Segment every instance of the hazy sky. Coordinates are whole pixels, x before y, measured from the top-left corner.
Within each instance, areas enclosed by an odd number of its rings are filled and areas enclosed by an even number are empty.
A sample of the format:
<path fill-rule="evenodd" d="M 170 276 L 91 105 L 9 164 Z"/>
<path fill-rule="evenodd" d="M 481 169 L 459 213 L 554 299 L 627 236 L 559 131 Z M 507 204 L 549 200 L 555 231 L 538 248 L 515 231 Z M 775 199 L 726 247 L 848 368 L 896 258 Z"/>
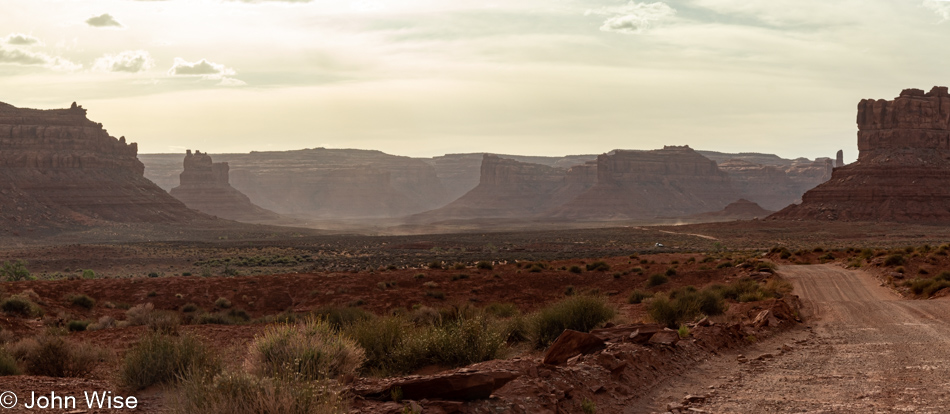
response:
<path fill-rule="evenodd" d="M 480 151 L 548 155 L 604 152 L 617 148 L 650 149 L 673 143 L 711 150 L 771 152 L 786 156 L 830 156 L 843 147 L 847 160 L 856 158 L 856 105 L 861 98 L 893 98 L 904 88 L 950 85 L 950 2 L 933 0 L 674 0 L 654 2 L 590 0 L 516 0 L 492 1 L 409 0 L 1 0 L 0 15 L 0 101 L 23 107 L 56 108 L 78 101 L 113 134 L 139 143 L 140 152 L 177 152 L 191 147 L 214 153 L 325 147 L 363 148 L 414 156 Z"/>

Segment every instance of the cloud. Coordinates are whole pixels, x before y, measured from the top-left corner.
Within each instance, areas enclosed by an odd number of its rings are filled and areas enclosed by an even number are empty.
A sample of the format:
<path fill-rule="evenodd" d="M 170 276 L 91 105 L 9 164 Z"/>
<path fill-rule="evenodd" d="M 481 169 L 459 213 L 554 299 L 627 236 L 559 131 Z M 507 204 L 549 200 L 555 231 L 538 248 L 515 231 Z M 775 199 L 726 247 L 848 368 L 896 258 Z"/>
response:
<path fill-rule="evenodd" d="M 941 17 L 941 22 L 950 20 L 950 2 L 947 0 L 924 0 L 922 4 L 924 8 L 926 8 L 932 11 Z"/>
<path fill-rule="evenodd" d="M 655 23 L 670 18 L 676 14 L 676 10 L 662 2 L 646 3 L 638 3 L 631 1 L 627 4 L 622 6 L 612 7 L 605 7 L 589 10 L 584 14 L 589 15 L 606 15 L 611 16 L 604 21 L 599 30 L 607 32 L 616 32 L 626 34 L 636 34 L 641 33 Z"/>
<path fill-rule="evenodd" d="M 169 71 L 169 75 L 200 76 L 219 78 L 228 75 L 234 75 L 235 71 L 220 64 L 214 63 L 204 59 L 194 62 L 189 62 L 181 58 L 176 57 L 173 66 Z"/>
<path fill-rule="evenodd" d="M 5 43 L 12 45 L 25 46 L 33 45 L 42 44 L 39 39 L 29 35 L 17 33 L 12 33 L 5 38 Z"/>
<path fill-rule="evenodd" d="M 96 69 L 114 72 L 120 72 L 137 73 L 149 69 L 154 66 L 154 61 L 148 52 L 143 50 L 136 50 L 134 51 L 125 51 L 115 55 L 106 55 L 97 59 L 93 67 Z"/>
<path fill-rule="evenodd" d="M 90 18 L 85 21 L 88 25 L 95 27 L 116 27 L 121 28 L 124 26 L 116 20 L 110 15 L 110 14 L 106 13 L 99 16 L 95 16 Z"/>
<path fill-rule="evenodd" d="M 196 62 L 189 62 L 181 58 L 176 57 L 172 68 L 168 71 L 169 75 L 176 76 L 199 76 L 204 79 L 213 80 L 219 80 L 218 86 L 242 86 L 247 84 L 245 82 L 233 77 L 236 73 L 233 69 L 229 68 L 224 65 L 216 63 L 203 59 Z"/>
<path fill-rule="evenodd" d="M 66 59 L 59 57 L 52 57 L 43 53 L 27 51 L 15 48 L 10 49 L 0 46 L 0 64 L 14 64 L 26 66 L 40 66 L 56 70 L 67 71 L 72 71 L 81 69 L 82 65 L 74 63 Z"/>

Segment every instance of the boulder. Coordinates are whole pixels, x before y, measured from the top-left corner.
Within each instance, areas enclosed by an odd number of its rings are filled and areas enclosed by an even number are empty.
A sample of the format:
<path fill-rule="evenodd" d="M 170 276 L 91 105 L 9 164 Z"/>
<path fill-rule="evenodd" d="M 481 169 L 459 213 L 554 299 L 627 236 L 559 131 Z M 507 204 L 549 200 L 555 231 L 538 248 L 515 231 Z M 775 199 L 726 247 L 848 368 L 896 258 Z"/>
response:
<path fill-rule="evenodd" d="M 572 330 L 565 330 L 546 351 L 542 363 L 550 365 L 561 365 L 565 363 L 572 357 L 579 355 L 592 353 L 605 348 L 605 344 L 604 340 L 595 335 Z"/>
<path fill-rule="evenodd" d="M 368 397 L 389 398 L 393 389 L 398 388 L 402 391 L 403 398 L 409 400 L 424 400 L 422 399 L 464 401 L 488 398 L 494 391 L 520 376 L 518 372 L 508 371 L 477 371 L 473 372 L 456 372 L 445 374 L 397 379 L 389 383 L 387 389 L 363 395 Z"/>
<path fill-rule="evenodd" d="M 653 334 L 650 338 L 648 342 L 649 344 L 658 345 L 673 345 L 677 343 L 680 339 L 679 335 L 677 331 L 669 330 L 663 330 Z"/>

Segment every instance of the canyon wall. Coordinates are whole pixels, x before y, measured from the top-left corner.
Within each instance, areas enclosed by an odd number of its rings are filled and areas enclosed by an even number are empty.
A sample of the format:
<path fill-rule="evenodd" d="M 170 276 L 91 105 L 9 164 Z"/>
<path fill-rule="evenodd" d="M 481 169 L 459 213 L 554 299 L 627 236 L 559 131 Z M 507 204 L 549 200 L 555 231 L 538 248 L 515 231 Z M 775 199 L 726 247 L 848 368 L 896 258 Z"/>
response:
<path fill-rule="evenodd" d="M 950 222 L 950 125 L 950 96 L 946 87 L 934 87 L 929 93 L 916 89 L 906 89 L 894 100 L 862 100 L 858 105 L 857 123 L 859 156 L 856 162 L 834 169 L 831 179 L 804 194 L 802 203 L 782 210 L 769 217 L 776 219 L 808 219 L 861 221 Z"/>
<path fill-rule="evenodd" d="M 125 137 L 114 138 L 99 124 L 86 119 L 86 110 L 74 103 L 70 109 L 42 110 L 17 108 L 0 102 L 0 210 L 0 215 L 9 225 L 19 227 L 62 227 L 80 224 L 93 224 L 99 221 L 124 222 L 172 223 L 211 219 L 210 217 L 189 209 L 143 176 L 144 166 L 136 157 L 138 145 L 126 142 Z"/>

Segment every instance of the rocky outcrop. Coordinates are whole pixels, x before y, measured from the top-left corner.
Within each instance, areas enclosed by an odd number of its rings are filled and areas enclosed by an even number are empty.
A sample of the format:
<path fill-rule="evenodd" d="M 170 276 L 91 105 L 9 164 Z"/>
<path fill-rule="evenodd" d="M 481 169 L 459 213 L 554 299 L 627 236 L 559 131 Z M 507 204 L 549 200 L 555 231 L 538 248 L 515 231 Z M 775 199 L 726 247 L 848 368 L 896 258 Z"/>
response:
<path fill-rule="evenodd" d="M 144 166 L 136 157 L 138 145 L 126 142 L 125 137 L 113 138 L 101 125 L 86 119 L 86 110 L 74 103 L 70 109 L 45 110 L 23 109 L 0 102 L 0 213 L 8 227 L 65 227 L 78 224 L 92 224 L 98 221 L 168 223 L 206 220 L 211 218 L 189 209 L 143 176 Z"/>
<path fill-rule="evenodd" d="M 291 151 L 253 152 L 246 154 L 214 154 L 214 160 L 230 164 L 230 185 L 248 196 L 252 203 L 280 214 L 320 218 L 399 217 L 436 208 L 447 204 L 450 200 L 433 167 L 418 159 L 391 155 L 378 151 L 364 150 L 317 148 Z M 180 156 L 170 157 L 164 154 L 142 156 L 148 166 L 147 175 L 169 187 L 169 176 L 175 177 L 180 171 Z"/>
<path fill-rule="evenodd" d="M 894 100 L 862 100 L 858 105 L 858 140 L 859 156 L 856 162 L 835 169 L 829 181 L 805 193 L 801 204 L 789 207 L 769 217 L 776 219 L 803 219 L 867 221 L 932 222 L 950 222 L 950 123 L 950 95 L 945 87 L 934 87 L 929 93 L 916 89 L 906 89 Z"/>
<path fill-rule="evenodd" d="M 701 155 L 687 146 L 667 146 L 660 150 L 646 151 L 632 151 L 618 150 L 611 154 L 600 155 L 597 160 L 597 184 L 564 205 L 547 213 L 551 217 L 578 219 L 598 219 L 653 218 L 659 216 L 679 216 L 721 209 L 731 201 L 739 198 L 738 192 L 733 189 L 729 176 L 718 168 L 715 162 Z"/>
<path fill-rule="evenodd" d="M 726 172 L 741 197 L 757 203 L 769 210 L 779 210 L 791 204 L 800 202 L 803 193 L 830 179 L 834 166 L 829 158 L 819 158 L 813 161 L 806 158 L 785 159 L 772 154 L 748 153 L 722 153 L 710 151 L 697 151 L 701 154 L 717 162 L 721 170 Z"/>
<path fill-rule="evenodd" d="M 568 170 L 537 164 L 521 162 L 484 153 L 482 162 L 479 184 L 465 195 L 442 208 L 416 215 L 409 219 L 413 222 L 432 222 L 453 219 L 532 217 L 567 202 L 592 186 L 596 178 L 596 163 L 573 167 Z"/>
<path fill-rule="evenodd" d="M 187 150 L 183 164 L 184 169 L 180 176 L 180 185 L 170 190 L 171 195 L 184 203 L 190 208 L 216 216 L 237 221 L 258 222 L 278 219 L 279 215 L 273 212 L 254 205 L 247 196 L 232 187 L 229 183 L 229 163 L 214 163 L 209 155 L 196 151 L 193 155 L 191 150 Z"/>
<path fill-rule="evenodd" d="M 836 154 L 835 167 L 841 167 L 845 165 L 843 158 L 843 150 L 839 150 Z"/>

